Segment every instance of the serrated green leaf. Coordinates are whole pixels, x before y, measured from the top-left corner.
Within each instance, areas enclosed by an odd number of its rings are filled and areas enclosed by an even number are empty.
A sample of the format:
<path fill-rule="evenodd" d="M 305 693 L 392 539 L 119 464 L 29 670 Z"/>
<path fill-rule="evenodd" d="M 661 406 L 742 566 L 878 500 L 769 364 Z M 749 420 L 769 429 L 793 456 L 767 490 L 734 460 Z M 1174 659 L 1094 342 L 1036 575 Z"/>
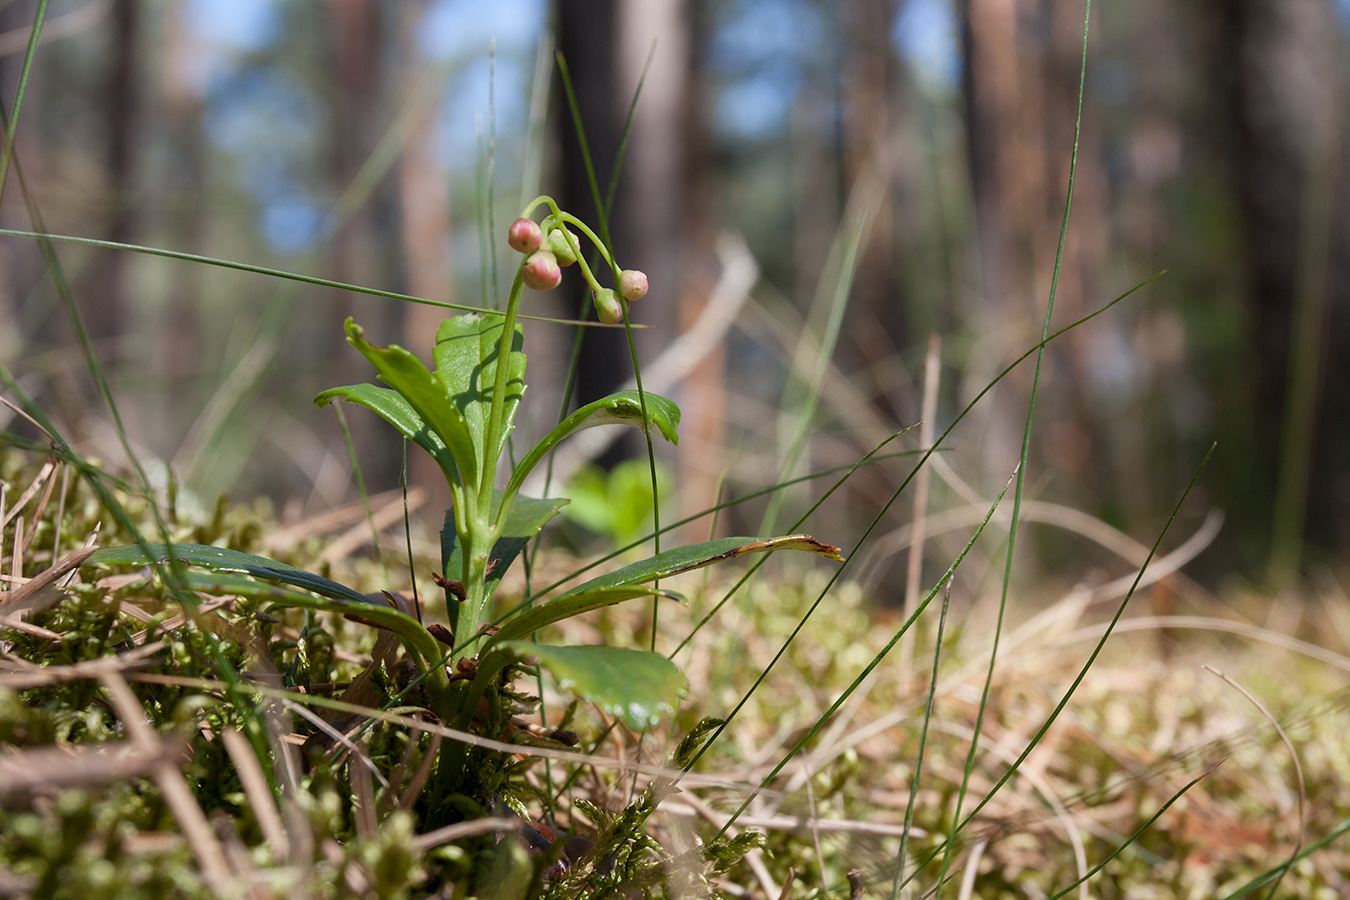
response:
<path fill-rule="evenodd" d="M 97 551 L 85 560 L 84 566 L 149 565 L 174 558 L 184 563 L 217 572 L 241 573 L 270 581 L 304 588 L 325 597 L 368 606 L 375 602 L 351 588 L 302 569 L 268 558 L 226 548 L 195 544 L 172 544 L 153 543 L 144 545 L 126 545 L 107 548 Z"/>
<path fill-rule="evenodd" d="M 338 398 L 363 406 L 375 412 L 396 428 L 405 437 L 412 440 L 428 452 L 436 461 L 452 485 L 458 484 L 458 473 L 454 458 L 442 438 L 425 423 L 417 412 L 400 393 L 395 390 L 367 383 L 363 383 L 328 389 L 317 395 L 314 402 L 321 408 Z"/>
<path fill-rule="evenodd" d="M 672 549 L 598 577 L 575 587 L 563 594 L 558 599 L 606 588 L 635 585 L 671 576 L 750 553 L 783 550 L 795 550 L 813 553 L 837 561 L 844 561 L 837 548 L 823 543 L 808 535 L 794 535 L 763 539 L 750 537 L 730 537 L 699 544 L 687 545 Z"/>
<path fill-rule="evenodd" d="M 405 398 L 425 424 L 442 439 L 454 460 L 462 482 L 474 484 L 478 481 L 479 465 L 476 438 L 447 388 L 414 354 L 396 345 L 381 348 L 364 339 L 362 327 L 349 317 L 345 324 L 349 342 L 370 361 L 384 381 Z"/>
<path fill-rule="evenodd" d="M 495 387 L 504 320 L 499 317 L 464 315 L 444 320 L 438 329 L 434 351 L 437 378 L 446 390 L 480 444 L 485 433 Z M 524 392 L 525 355 L 521 350 L 523 343 L 523 327 L 516 322 L 509 359 L 508 379 L 503 404 L 503 426 L 498 447 L 490 448 L 491 459 L 479 461 L 481 465 L 491 465 L 498 459 L 510 432 L 516 409 Z"/>
<path fill-rule="evenodd" d="M 685 598 L 675 592 L 640 586 L 619 586 L 562 595 L 545 603 L 524 610 L 503 624 L 495 635 L 485 644 L 484 653 L 499 642 L 525 637 L 550 624 L 587 612 L 639 597 L 661 597 L 681 601 Z"/>
<path fill-rule="evenodd" d="M 608 714 L 621 718 L 636 731 L 654 725 L 673 714 L 686 691 L 686 679 L 675 664 L 660 654 L 644 650 L 598 646 L 561 646 L 536 644 L 525 641 L 509 641 L 497 645 L 497 651 L 511 653 L 521 659 L 533 659 L 551 674 L 561 687 L 594 704 Z"/>
<path fill-rule="evenodd" d="M 507 489 L 508 494 L 517 490 L 534 467 L 566 437 L 582 429 L 602 425 L 629 425 L 648 428 L 655 425 L 664 438 L 674 444 L 678 443 L 677 427 L 680 420 L 680 410 L 672 400 L 651 392 L 645 392 L 647 418 L 643 418 L 641 400 L 637 391 L 630 390 L 615 393 L 583 406 L 560 422 L 523 458 L 513 474 Z"/>

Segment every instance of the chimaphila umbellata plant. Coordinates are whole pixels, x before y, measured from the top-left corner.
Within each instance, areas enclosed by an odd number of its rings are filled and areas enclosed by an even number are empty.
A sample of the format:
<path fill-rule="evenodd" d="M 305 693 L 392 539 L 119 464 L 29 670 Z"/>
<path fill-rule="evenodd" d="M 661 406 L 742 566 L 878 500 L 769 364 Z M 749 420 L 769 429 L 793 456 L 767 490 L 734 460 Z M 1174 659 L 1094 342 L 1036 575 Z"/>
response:
<path fill-rule="evenodd" d="M 351 318 L 344 323 L 348 342 L 370 362 L 386 386 L 367 383 L 331 388 L 315 397 L 321 407 L 338 398 L 371 409 L 436 459 L 454 498 L 442 534 L 441 570 L 435 580 L 446 592 L 448 623 L 423 624 L 420 618 L 334 582 L 269 559 L 220 548 L 187 544 L 118 547 L 96 553 L 90 564 L 173 562 L 211 570 L 208 577 L 181 570 L 188 589 L 255 597 L 278 605 L 339 612 L 397 635 L 416 671 L 427 714 L 461 731 L 499 738 L 528 699 L 510 689 L 521 668 L 539 666 L 563 687 L 638 730 L 673 712 L 686 687 L 683 675 L 667 657 L 648 649 L 540 644 L 533 636 L 555 622 L 627 600 L 678 596 L 653 584 L 669 576 L 747 553 L 796 548 L 840 560 L 837 549 L 804 535 L 763 538 L 732 537 L 668 550 L 583 583 L 538 603 L 520 603 L 493 618 L 492 598 L 510 564 L 567 501 L 521 496 L 526 477 L 564 439 L 582 428 L 614 424 L 640 427 L 675 444 L 680 413 L 674 401 L 649 392 L 621 391 L 585 405 L 564 418 L 506 473 L 501 462 L 525 388 L 522 310 L 525 287 L 546 291 L 560 284 L 563 268 L 576 265 L 590 288 L 598 320 L 609 325 L 625 322 L 629 305 L 648 293 L 648 278 L 638 270 L 619 270 L 611 250 L 581 221 L 544 196 L 532 201 L 508 229 L 508 245 L 522 254 L 504 311 L 467 314 L 447 319 L 437 328 L 431 368 L 407 349 L 372 344 Z M 470 749 L 464 742 L 445 742 L 421 807 L 427 828 L 484 812 L 494 804 L 507 776 L 502 754 Z M 603 287 L 581 252 L 584 236 L 611 271 L 616 288 Z M 548 210 L 540 223 L 531 217 L 541 206 Z"/>

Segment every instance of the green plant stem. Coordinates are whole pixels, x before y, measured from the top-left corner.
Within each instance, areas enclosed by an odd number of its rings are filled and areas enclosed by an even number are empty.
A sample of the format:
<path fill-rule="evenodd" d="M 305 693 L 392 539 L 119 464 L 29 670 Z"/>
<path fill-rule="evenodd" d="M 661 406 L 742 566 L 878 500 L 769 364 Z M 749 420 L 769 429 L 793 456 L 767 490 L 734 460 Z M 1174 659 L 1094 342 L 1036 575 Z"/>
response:
<path fill-rule="evenodd" d="M 26 48 L 12 112 L 6 125 L 3 152 L 0 156 L 0 194 L 2 194 L 13 155 L 13 149 L 18 124 L 47 10 L 48 0 L 39 0 Z"/>

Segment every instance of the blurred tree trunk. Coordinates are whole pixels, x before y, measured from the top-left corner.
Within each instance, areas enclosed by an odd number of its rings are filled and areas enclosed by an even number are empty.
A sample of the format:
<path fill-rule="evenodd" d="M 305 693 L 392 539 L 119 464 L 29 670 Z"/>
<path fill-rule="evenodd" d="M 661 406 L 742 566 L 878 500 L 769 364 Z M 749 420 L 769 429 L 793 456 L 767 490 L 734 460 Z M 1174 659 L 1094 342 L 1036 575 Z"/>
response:
<path fill-rule="evenodd" d="M 857 313 L 878 325 L 854 330 L 862 340 L 860 350 L 868 373 L 879 374 L 913 341 L 894 268 L 893 218 L 893 188 L 897 170 L 898 143 L 892 137 L 893 86 L 897 82 L 896 58 L 890 32 L 898 11 L 898 0 L 850 0 L 840 6 L 843 46 L 849 48 L 841 60 L 844 189 L 849 190 L 868 169 L 876 169 L 887 193 L 864 243 L 854 281 Z M 885 406 L 894 400 L 894 384 L 878 384 L 877 394 Z M 917 409 L 917 397 L 910 411 L 911 416 Z"/>
<path fill-rule="evenodd" d="M 371 0 L 327 0 L 332 31 L 330 48 L 332 55 L 328 70 L 334 74 L 329 95 L 331 115 L 330 164 L 335 198 L 348 189 L 378 139 L 379 131 L 390 120 L 380 104 L 382 19 L 379 5 Z M 378 189 L 362 208 L 348 212 L 332 244 L 329 265 L 334 279 L 356 283 L 387 282 L 389 272 L 382 254 L 393 248 L 381 247 L 377 239 L 377 221 L 386 198 Z M 340 333 L 332 333 L 335 384 L 343 378 L 349 361 Z M 350 296 L 344 296 L 338 316 L 345 317 L 354 311 Z"/>
<path fill-rule="evenodd" d="M 384 5 L 373 0 L 328 0 L 331 57 L 326 69 L 333 77 L 329 95 L 331 122 L 330 154 L 331 186 L 335 198 L 345 197 L 393 117 L 383 89 L 386 20 L 397 30 L 396 5 Z M 360 199 L 360 206 L 336 210 L 342 219 L 330 247 L 329 270 L 337 281 L 398 287 L 402 261 L 395 223 L 396 183 L 387 177 Z M 363 367 L 348 349 L 339 329 L 325 329 L 323 340 L 331 342 L 328 384 L 339 384 L 362 377 Z M 375 451 L 367 481 L 373 491 L 395 484 L 399 465 L 398 445 L 382 440 L 369 448 Z M 403 311 L 393 304 L 382 304 L 378 316 L 370 316 L 384 334 L 394 334 L 403 322 Z M 338 318 L 356 313 L 356 296 L 343 294 L 339 300 Z M 428 338 L 421 338 L 416 352 L 427 353 Z"/>
<path fill-rule="evenodd" d="M 168 24 L 166 58 L 160 86 L 164 113 L 161 138 L 168 164 L 155 174 L 169 201 L 154 228 L 159 235 L 171 236 L 169 246 L 193 252 L 204 252 L 206 213 L 201 197 L 205 176 L 205 139 L 201 128 L 202 98 L 193 88 L 190 73 L 201 49 L 184 20 L 184 10 L 179 4 Z M 201 305 L 203 280 L 210 277 L 203 267 L 178 265 L 168 269 L 172 283 L 157 319 L 145 329 L 151 340 L 148 356 L 151 367 L 168 392 L 157 401 L 171 405 L 183 401 L 183 384 L 204 371 Z M 169 429 L 182 429 L 183 422 L 167 416 L 149 418 L 146 427 L 162 429 L 158 437 L 161 447 L 174 447 L 182 440 L 181 433 L 170 434 Z M 114 253 L 119 260 L 129 260 L 128 254 Z"/>
<path fill-rule="evenodd" d="M 1350 437 L 1343 401 L 1350 393 L 1350 373 L 1345 362 L 1348 279 L 1329 276 L 1349 266 L 1344 215 L 1336 216 L 1333 197 L 1346 192 L 1343 175 L 1344 38 L 1329 0 L 1214 0 L 1214 21 L 1219 23 L 1213 64 L 1224 90 L 1233 144 L 1230 180 L 1243 212 L 1250 357 L 1243 368 L 1250 385 L 1251 442 L 1239 451 L 1252 455 L 1258 478 L 1239 489 L 1256 494 L 1255 508 L 1275 517 L 1270 574 L 1279 582 L 1296 573 L 1306 521 L 1309 539 L 1329 549 L 1335 541 L 1346 544 L 1350 490 L 1345 469 Z M 1331 340 L 1339 350 L 1329 371 L 1323 364 Z M 1242 524 L 1260 530 L 1260 520 Z"/>
<path fill-rule="evenodd" d="M 1082 41 L 1083 6 L 1032 0 L 968 0 L 963 5 L 963 35 L 967 64 L 964 71 L 970 165 L 985 319 L 975 329 L 994 343 L 979 354 L 987 361 L 987 377 L 1039 339 L 1051 283 L 1073 145 Z M 1047 464 L 1067 480 L 1089 486 L 1116 484 L 1107 417 L 1118 399 L 1110 395 L 1111 384 L 1101 385 L 1100 351 L 1114 335 L 1072 336 L 1066 348 L 1051 348 L 1051 355 L 1066 363 L 1071 377 L 1042 380 L 1039 424 Z M 1056 300 L 1055 324 L 1070 320 L 1097 302 L 1097 274 L 1105 261 L 1107 236 L 1100 148 L 1086 103 L 1074 200 Z M 992 404 L 985 448 L 986 475 L 991 483 L 1005 479 L 1019 453 L 1032 372 L 1023 367 L 1006 382 L 999 401 Z"/>
<path fill-rule="evenodd" d="M 585 136 L 603 202 L 613 167 L 625 113 L 617 92 L 618 55 L 617 0 L 596 0 L 580 4 L 563 4 L 557 8 L 557 45 L 570 74 Z M 588 328 L 583 338 L 573 403 L 581 404 L 605 395 L 621 384 L 631 368 L 624 333 L 618 330 Z M 561 206 L 598 229 L 598 218 L 578 134 L 563 89 L 553 92 L 558 105 L 560 190 L 556 193 Z M 593 322 L 595 313 L 586 311 L 590 303 L 589 291 L 579 277 L 569 271 L 562 281 L 568 308 Z M 622 255 L 623 246 L 615 248 Z"/>
<path fill-rule="evenodd" d="M 435 159 L 434 102 L 408 139 L 399 168 L 399 193 L 402 211 L 402 244 L 408 292 L 418 297 L 447 302 L 454 301 L 454 282 L 450 262 L 449 243 L 451 226 L 448 175 Z M 403 96 L 412 96 L 426 67 L 412 64 L 420 58 L 416 48 L 417 28 L 428 4 L 423 0 L 409 0 L 400 9 L 400 32 Z M 424 352 L 448 310 L 421 304 L 404 304 L 403 345 Z M 409 458 L 409 482 L 431 492 L 431 510 L 441 510 L 449 504 L 449 488 L 435 461 L 427 453 L 411 452 Z"/>
<path fill-rule="evenodd" d="M 655 50 L 634 116 L 609 227 L 620 266 L 645 270 L 652 286 L 650 295 L 631 307 L 633 321 L 657 327 L 637 337 L 645 359 L 672 339 L 682 297 L 681 238 L 684 220 L 686 115 L 688 64 L 688 14 L 682 1 L 601 0 L 593 3 L 565 5 L 559 9 L 558 46 L 570 71 L 603 201 L 616 161 L 616 155 L 631 101 L 655 41 Z M 575 401 L 586 402 L 616 389 L 631 373 L 630 353 L 623 330 L 590 328 L 584 337 Z M 577 135 L 562 92 L 559 92 L 561 204 L 588 222 L 598 222 Z M 576 310 L 590 304 L 589 292 L 578 277 L 566 277 L 564 283 Z M 603 459 L 612 461 L 625 453 L 619 446 Z M 612 276 L 601 274 L 603 284 Z"/>
<path fill-rule="evenodd" d="M 143 56 L 140 40 L 140 4 L 133 2 L 114 3 L 111 10 L 111 64 L 101 104 L 107 145 L 105 160 L 109 209 L 105 233 L 109 241 L 129 243 L 135 240 L 134 208 L 135 154 L 138 148 L 141 115 L 138 62 Z M 126 275 L 128 255 L 122 252 L 101 252 L 81 277 L 76 293 L 86 325 L 94 339 L 110 337 L 126 330 L 128 316 Z"/>

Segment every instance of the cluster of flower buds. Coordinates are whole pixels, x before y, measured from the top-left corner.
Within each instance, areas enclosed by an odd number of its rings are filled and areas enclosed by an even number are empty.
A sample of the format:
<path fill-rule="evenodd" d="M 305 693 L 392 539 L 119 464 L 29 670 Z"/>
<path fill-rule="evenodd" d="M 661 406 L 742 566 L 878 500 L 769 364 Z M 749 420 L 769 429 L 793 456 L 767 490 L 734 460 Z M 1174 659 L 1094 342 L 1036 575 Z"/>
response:
<path fill-rule="evenodd" d="M 555 222 L 552 217 L 546 217 L 542 226 L 530 218 L 522 216 L 513 222 L 508 231 L 508 242 L 512 249 L 525 255 L 522 265 L 521 276 L 524 284 L 534 290 L 551 290 L 561 283 L 561 269 L 577 262 L 578 236 L 570 230 Z M 648 291 L 647 275 L 639 270 L 622 270 L 617 290 L 600 286 L 584 262 L 581 269 L 592 290 L 595 307 L 599 320 L 607 324 L 622 322 L 629 302 L 642 298 Z"/>

